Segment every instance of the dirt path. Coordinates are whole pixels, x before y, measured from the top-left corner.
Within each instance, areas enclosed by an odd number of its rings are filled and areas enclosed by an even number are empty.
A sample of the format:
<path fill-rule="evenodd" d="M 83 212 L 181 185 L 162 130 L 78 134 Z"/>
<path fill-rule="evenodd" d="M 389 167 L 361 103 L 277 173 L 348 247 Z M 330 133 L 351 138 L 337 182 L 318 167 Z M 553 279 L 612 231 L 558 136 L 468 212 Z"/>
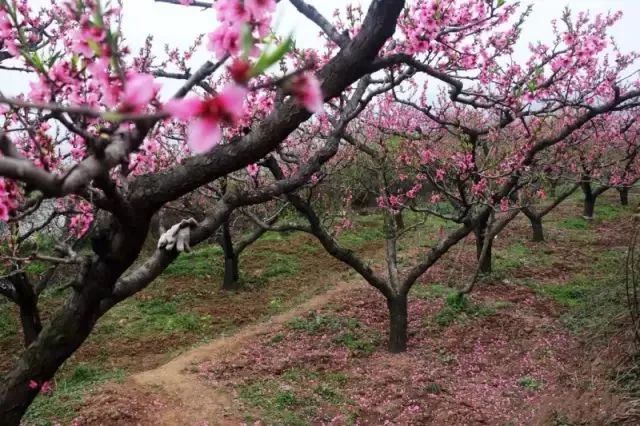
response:
<path fill-rule="evenodd" d="M 362 283 L 353 281 L 339 284 L 334 288 L 305 302 L 294 309 L 275 316 L 265 322 L 249 326 L 230 336 L 216 339 L 212 342 L 184 353 L 168 363 L 158 368 L 134 375 L 132 379 L 135 384 L 161 394 L 171 400 L 171 404 L 165 404 L 153 413 L 153 419 L 148 419 L 143 424 L 165 425 L 228 424 L 238 424 L 238 419 L 225 418 L 233 401 L 232 396 L 227 392 L 204 385 L 187 372 L 204 361 L 210 361 L 236 351 L 249 341 L 262 334 L 276 330 L 292 319 L 311 310 L 321 308 L 333 299 L 352 289 L 366 286 Z M 216 423 L 211 423 L 211 419 L 221 419 Z"/>

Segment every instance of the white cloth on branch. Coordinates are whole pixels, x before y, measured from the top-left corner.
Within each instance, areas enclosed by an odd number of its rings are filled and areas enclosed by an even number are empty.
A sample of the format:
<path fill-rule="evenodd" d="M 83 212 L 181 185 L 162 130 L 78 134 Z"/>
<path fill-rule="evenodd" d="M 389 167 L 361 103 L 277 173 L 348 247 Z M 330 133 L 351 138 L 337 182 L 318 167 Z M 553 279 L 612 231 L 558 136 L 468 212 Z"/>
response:
<path fill-rule="evenodd" d="M 190 234 L 191 228 L 195 228 L 198 224 L 196 220 L 192 218 L 181 221 L 174 225 L 167 231 L 160 236 L 157 245 L 158 249 L 164 249 L 168 251 L 175 249 L 179 252 L 191 252 L 190 241 Z"/>

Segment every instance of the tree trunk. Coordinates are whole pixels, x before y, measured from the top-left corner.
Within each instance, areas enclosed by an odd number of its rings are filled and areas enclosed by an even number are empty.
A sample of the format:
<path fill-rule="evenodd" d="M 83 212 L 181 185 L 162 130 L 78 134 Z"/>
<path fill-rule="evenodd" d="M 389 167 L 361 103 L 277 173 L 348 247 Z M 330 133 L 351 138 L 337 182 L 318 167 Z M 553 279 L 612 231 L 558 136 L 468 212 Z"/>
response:
<path fill-rule="evenodd" d="M 0 381 L 0 423 L 4 426 L 17 426 L 35 397 L 43 383 L 52 379 L 59 368 L 81 345 L 90 334 L 101 314 L 100 303 L 112 294 L 113 287 L 118 279 L 134 261 L 141 249 L 147 235 L 149 218 L 145 218 L 120 229 L 109 237 L 106 246 L 107 250 L 105 256 L 95 256 L 87 270 L 73 287 L 74 291 L 65 304 L 64 308 L 57 313 L 21 355 L 12 368 Z M 38 383 L 36 387 L 30 386 L 32 382 Z"/>
<path fill-rule="evenodd" d="M 396 224 L 396 228 L 399 230 L 403 230 L 405 227 L 404 219 L 402 213 L 403 212 L 399 212 L 393 216 Z"/>
<path fill-rule="evenodd" d="M 622 206 L 628 206 L 629 204 L 629 188 L 625 187 L 624 187 L 620 189 L 619 188 L 620 202 Z"/>
<path fill-rule="evenodd" d="M 408 316 L 407 294 L 400 294 L 387 299 L 387 303 L 389 311 L 389 316 L 390 326 L 388 348 L 391 353 L 398 353 L 405 352 L 407 348 L 407 344 L 408 336 L 407 332 Z"/>
<path fill-rule="evenodd" d="M 80 346 L 88 336 L 93 328 L 98 318 L 99 304 L 101 298 L 100 289 L 108 288 L 115 283 L 117 276 L 124 271 L 119 269 L 114 273 L 110 271 L 112 265 L 100 262 L 98 266 L 94 268 L 87 278 L 87 287 L 77 294 L 67 303 L 64 311 L 53 319 L 51 323 L 41 331 L 38 337 L 25 351 L 10 372 L 4 376 L 0 388 L 0 416 L 3 426 L 17 426 L 29 406 L 38 393 L 43 383 L 52 379 L 58 369 Z M 33 382 L 37 383 L 38 387 L 34 388 L 29 384 Z"/>
<path fill-rule="evenodd" d="M 230 225 L 228 221 L 225 221 L 222 226 L 222 246 L 224 254 L 224 276 L 222 288 L 224 290 L 237 290 L 239 286 L 239 258 L 235 253 L 230 229 Z"/>
<path fill-rule="evenodd" d="M 487 222 L 479 225 L 474 231 L 476 238 L 476 256 L 477 260 L 482 262 L 479 265 L 479 269 L 480 273 L 484 274 L 488 274 L 492 272 L 492 247 L 493 241 L 490 241 L 484 259 L 481 259 L 483 249 L 485 234 L 487 230 Z"/>
<path fill-rule="evenodd" d="M 581 186 L 584 196 L 584 200 L 583 217 L 588 220 L 593 219 L 596 197 L 592 189 L 591 182 L 589 177 L 583 177 L 582 181 Z"/>
<path fill-rule="evenodd" d="M 592 220 L 594 215 L 595 206 L 596 198 L 592 196 L 587 197 L 586 195 L 584 201 L 583 217 L 588 220 Z"/>
<path fill-rule="evenodd" d="M 16 302 L 19 308 L 20 318 L 23 332 L 25 347 L 28 347 L 37 337 L 42 329 L 39 311 L 37 305 L 38 301 L 38 297 L 32 284 L 24 273 L 20 273 L 12 274 L 9 280 L 15 290 L 16 296 Z"/>
<path fill-rule="evenodd" d="M 544 242 L 545 240 L 542 222 L 542 218 L 536 217 L 529 217 L 532 229 L 532 242 Z"/>
<path fill-rule="evenodd" d="M 239 260 L 237 256 L 225 257 L 224 267 L 224 271 L 223 290 L 237 290 L 239 287 Z"/>

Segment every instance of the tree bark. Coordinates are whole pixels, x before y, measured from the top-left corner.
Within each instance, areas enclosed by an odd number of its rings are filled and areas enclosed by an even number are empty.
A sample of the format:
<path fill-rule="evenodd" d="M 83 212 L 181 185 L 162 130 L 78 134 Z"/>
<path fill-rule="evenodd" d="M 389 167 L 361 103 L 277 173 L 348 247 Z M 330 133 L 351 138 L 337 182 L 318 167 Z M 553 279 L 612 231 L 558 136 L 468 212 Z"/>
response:
<path fill-rule="evenodd" d="M 14 366 L 0 381 L 0 417 L 2 426 L 17 426 L 31 403 L 40 390 L 37 386 L 34 390 L 30 384 L 33 380 L 39 386 L 52 379 L 59 368 L 81 345 L 90 334 L 101 314 L 100 309 L 100 302 L 111 295 L 115 284 L 118 279 L 134 261 L 141 249 L 147 234 L 150 216 L 130 224 L 124 229 L 116 230 L 99 246 L 107 251 L 101 256 L 95 256 L 89 261 L 86 270 L 74 285 L 74 292 L 65 305 L 42 330 L 34 341 L 28 346 Z"/>
<path fill-rule="evenodd" d="M 583 180 L 581 185 L 584 196 L 583 217 L 588 220 L 593 219 L 596 199 L 596 197 L 592 189 L 591 184 L 589 180 Z"/>
<path fill-rule="evenodd" d="M 619 188 L 620 202 L 622 206 L 628 206 L 629 204 L 629 188 L 625 187 L 624 187 L 620 189 Z"/>
<path fill-rule="evenodd" d="M 542 222 L 542 218 L 536 217 L 529 217 L 531 225 L 532 231 L 532 242 L 544 242 L 545 240 L 543 226 Z"/>
<path fill-rule="evenodd" d="M 394 215 L 394 218 L 397 230 L 403 230 L 405 227 L 404 219 L 401 211 Z"/>
<path fill-rule="evenodd" d="M 234 249 L 229 222 L 227 219 L 222 226 L 222 246 L 224 254 L 224 275 L 222 289 L 225 290 L 237 290 L 239 287 L 239 258 Z"/>
<path fill-rule="evenodd" d="M 488 274 L 492 272 L 492 247 L 493 241 L 489 241 L 489 246 L 488 246 L 486 255 L 482 259 L 482 254 L 484 242 L 485 235 L 487 231 L 487 222 L 482 222 L 484 223 L 479 224 L 474 231 L 476 238 L 476 257 L 480 262 L 479 269 L 480 273 L 484 274 Z"/>
<path fill-rule="evenodd" d="M 17 296 L 17 300 L 19 307 L 21 324 L 22 324 L 25 347 L 27 347 L 36 340 L 42 329 L 41 321 L 39 311 L 37 306 L 38 298 L 31 283 L 29 281 L 25 274 L 21 273 L 14 277 L 12 280 Z"/>
<path fill-rule="evenodd" d="M 389 319 L 390 323 L 388 348 L 391 353 L 398 353 L 405 352 L 407 348 L 408 335 L 407 331 L 408 321 L 408 303 L 406 294 L 399 294 L 386 299 L 389 311 Z"/>
<path fill-rule="evenodd" d="M 592 220 L 594 215 L 595 206 L 596 198 L 592 196 L 588 197 L 585 196 L 584 202 L 583 215 L 584 219 Z"/>

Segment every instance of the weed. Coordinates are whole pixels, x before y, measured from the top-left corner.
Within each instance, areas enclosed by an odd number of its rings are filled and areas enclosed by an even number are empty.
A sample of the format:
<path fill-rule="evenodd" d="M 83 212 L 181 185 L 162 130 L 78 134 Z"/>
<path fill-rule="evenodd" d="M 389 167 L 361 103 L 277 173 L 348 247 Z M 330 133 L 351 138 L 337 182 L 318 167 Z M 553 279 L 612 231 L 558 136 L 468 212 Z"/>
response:
<path fill-rule="evenodd" d="M 436 395 L 442 393 L 443 389 L 438 383 L 432 382 L 424 386 L 424 390 L 427 394 L 431 394 Z"/>
<path fill-rule="evenodd" d="M 444 307 L 436 314 L 434 319 L 436 324 L 441 327 L 446 327 L 459 320 L 465 320 L 474 317 L 484 317 L 496 314 L 496 310 L 494 307 L 486 305 L 481 305 L 470 302 L 468 297 L 463 296 L 456 294 L 447 297 Z"/>
<path fill-rule="evenodd" d="M 537 390 L 541 388 L 542 386 L 540 382 L 533 378 L 529 376 L 524 376 L 526 377 L 523 377 L 518 380 L 518 384 L 522 387 L 531 390 Z"/>

